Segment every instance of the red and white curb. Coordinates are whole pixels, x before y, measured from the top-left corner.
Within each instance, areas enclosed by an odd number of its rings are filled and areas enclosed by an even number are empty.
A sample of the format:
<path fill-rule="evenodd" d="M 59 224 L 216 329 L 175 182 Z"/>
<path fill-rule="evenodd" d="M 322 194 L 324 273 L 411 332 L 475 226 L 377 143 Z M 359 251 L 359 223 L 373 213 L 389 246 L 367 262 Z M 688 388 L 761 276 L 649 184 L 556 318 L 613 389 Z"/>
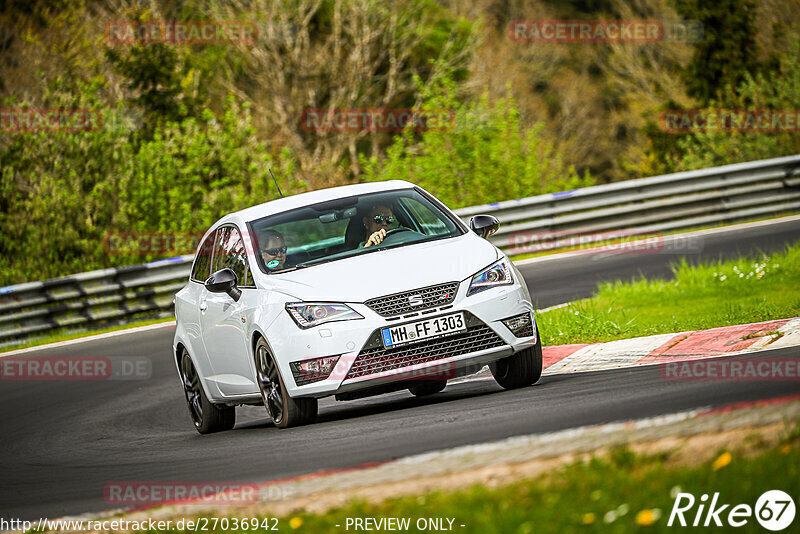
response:
<path fill-rule="evenodd" d="M 766 349 L 800 346 L 800 317 L 755 323 L 722 327 L 712 329 L 655 335 L 601 343 L 560 345 L 543 347 L 543 376 L 604 370 L 713 358 L 748 353 Z M 449 381 L 449 385 L 478 380 L 493 380 L 487 367 L 479 373 Z"/>
<path fill-rule="evenodd" d="M 602 343 L 552 346 L 543 348 L 543 375 L 579 372 L 692 360 L 752 352 L 768 348 L 777 348 L 800 345 L 800 317 L 694 331 L 656 335 Z"/>

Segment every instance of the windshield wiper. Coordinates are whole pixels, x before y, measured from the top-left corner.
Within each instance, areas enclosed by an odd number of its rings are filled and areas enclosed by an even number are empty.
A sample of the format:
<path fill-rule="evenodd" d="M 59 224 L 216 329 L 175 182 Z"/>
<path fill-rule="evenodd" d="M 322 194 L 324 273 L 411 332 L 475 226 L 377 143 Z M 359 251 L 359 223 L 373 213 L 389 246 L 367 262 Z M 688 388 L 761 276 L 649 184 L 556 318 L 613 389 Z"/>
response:
<path fill-rule="evenodd" d="M 285 267 L 281 269 L 277 270 L 270 271 L 268 274 L 276 274 L 294 271 L 295 270 L 307 267 L 307 263 L 303 263 L 293 266 Z"/>
<path fill-rule="evenodd" d="M 330 260 L 327 258 L 319 258 L 317 259 L 308 261 L 297 264 L 294 268 L 304 268 L 321 263 L 323 263 Z"/>

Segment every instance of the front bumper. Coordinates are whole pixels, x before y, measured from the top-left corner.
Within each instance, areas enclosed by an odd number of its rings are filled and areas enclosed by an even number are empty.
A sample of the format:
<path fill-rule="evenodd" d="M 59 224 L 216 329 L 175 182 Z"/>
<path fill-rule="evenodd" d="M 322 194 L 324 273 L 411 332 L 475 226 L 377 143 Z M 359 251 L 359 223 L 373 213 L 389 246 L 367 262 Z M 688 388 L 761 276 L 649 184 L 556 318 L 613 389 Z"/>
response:
<path fill-rule="evenodd" d="M 466 297 L 468 281 L 459 284 L 456 297 L 450 305 L 405 315 L 400 320 L 387 320 L 362 303 L 347 303 L 365 319 L 329 323 L 305 330 L 299 329 L 285 313 L 270 328 L 285 332 L 292 332 L 292 336 L 270 336 L 271 345 L 289 394 L 293 397 L 320 397 L 372 388 L 387 383 L 440 378 L 451 378 L 479 370 L 483 365 L 505 357 L 536 343 L 536 335 L 518 338 L 501 321 L 517 314 L 534 312 L 527 292 L 518 281 L 509 286 L 494 288 Z M 464 311 L 468 329 L 465 333 L 429 339 L 384 350 L 379 331 L 386 327 L 449 314 Z M 329 378 L 298 386 L 289 362 L 335 355 L 341 356 Z"/>

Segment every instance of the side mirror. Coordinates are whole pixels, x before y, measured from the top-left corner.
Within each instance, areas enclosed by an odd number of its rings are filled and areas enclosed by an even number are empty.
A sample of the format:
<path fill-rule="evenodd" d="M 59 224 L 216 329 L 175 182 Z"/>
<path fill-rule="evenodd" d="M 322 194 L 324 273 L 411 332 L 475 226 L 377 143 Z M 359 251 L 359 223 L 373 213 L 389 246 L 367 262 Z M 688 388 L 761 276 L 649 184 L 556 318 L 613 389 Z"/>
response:
<path fill-rule="evenodd" d="M 482 214 L 480 215 L 476 215 L 470 219 L 470 229 L 483 238 L 487 238 L 496 232 L 499 228 L 500 222 L 495 216 Z"/>
<path fill-rule="evenodd" d="M 206 280 L 204 285 L 209 292 L 216 293 L 227 293 L 233 300 L 238 302 L 241 296 L 241 291 L 237 286 L 237 276 L 233 270 L 229 268 L 224 268 L 214 273 Z"/>

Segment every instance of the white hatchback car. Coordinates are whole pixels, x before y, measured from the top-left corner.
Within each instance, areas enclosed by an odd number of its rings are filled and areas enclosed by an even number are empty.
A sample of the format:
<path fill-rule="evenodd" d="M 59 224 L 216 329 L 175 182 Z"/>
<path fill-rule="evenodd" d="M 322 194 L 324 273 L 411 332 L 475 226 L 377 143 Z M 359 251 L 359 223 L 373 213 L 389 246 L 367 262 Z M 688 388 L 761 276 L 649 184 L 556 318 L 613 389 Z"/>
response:
<path fill-rule="evenodd" d="M 530 386 L 542 375 L 542 353 L 530 295 L 523 278 L 507 256 L 485 239 L 499 228 L 497 218 L 477 214 L 470 222 L 471 230 L 442 203 L 418 186 L 402 180 L 331 188 L 279 199 L 224 216 L 207 231 L 199 245 L 188 284 L 176 294 L 175 360 L 193 422 L 200 433 L 229 429 L 235 424 L 235 405 L 263 405 L 277 427 L 289 427 L 314 421 L 319 398 L 334 395 L 341 401 L 409 388 L 413 395 L 433 394 L 443 390 L 448 379 L 476 372 L 487 364 L 502 388 Z"/>

